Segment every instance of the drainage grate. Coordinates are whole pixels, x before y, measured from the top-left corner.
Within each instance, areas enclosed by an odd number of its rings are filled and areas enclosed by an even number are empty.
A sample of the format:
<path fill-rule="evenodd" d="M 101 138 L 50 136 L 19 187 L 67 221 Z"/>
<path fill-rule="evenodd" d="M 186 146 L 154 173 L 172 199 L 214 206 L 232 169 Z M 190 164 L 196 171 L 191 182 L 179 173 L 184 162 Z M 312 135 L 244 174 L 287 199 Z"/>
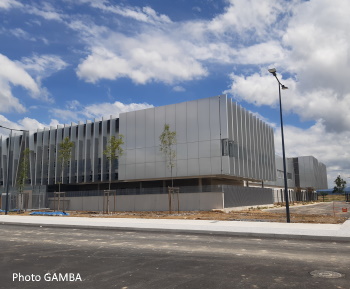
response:
<path fill-rule="evenodd" d="M 314 277 L 325 278 L 339 278 L 344 277 L 344 274 L 338 273 L 339 272 L 327 271 L 316 270 L 309 273 Z"/>

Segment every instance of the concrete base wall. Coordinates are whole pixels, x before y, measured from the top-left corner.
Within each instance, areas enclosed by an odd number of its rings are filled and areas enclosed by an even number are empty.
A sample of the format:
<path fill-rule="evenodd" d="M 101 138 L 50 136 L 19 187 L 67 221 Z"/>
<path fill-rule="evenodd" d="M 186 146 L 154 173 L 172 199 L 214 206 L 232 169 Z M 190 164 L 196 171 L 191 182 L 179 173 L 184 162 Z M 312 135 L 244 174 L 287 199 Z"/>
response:
<path fill-rule="evenodd" d="M 273 194 L 271 189 L 263 188 L 248 187 L 228 186 L 223 186 L 225 197 L 224 202 L 225 208 L 240 207 L 244 207 L 249 206 L 249 207 L 266 205 L 269 204 L 273 204 Z"/>
<path fill-rule="evenodd" d="M 288 193 L 288 198 L 289 202 L 294 202 L 299 201 L 306 202 L 313 201 L 317 200 L 317 194 L 316 192 L 310 193 L 308 193 L 304 190 L 297 192 L 289 188 Z M 285 202 L 285 200 L 284 189 L 280 189 L 274 188 L 273 191 L 273 197 L 274 203 L 280 203 Z"/>
<path fill-rule="evenodd" d="M 168 194 L 145 194 L 143 195 L 127 195 L 109 196 L 109 211 L 167 211 L 169 207 Z M 224 193 L 220 192 L 204 192 L 202 193 L 189 193 L 179 194 L 179 203 L 181 211 L 203 210 L 224 209 Z M 107 205 L 107 197 L 99 196 L 88 196 L 84 197 L 71 197 L 61 198 L 59 208 L 61 210 L 93 211 L 106 211 Z M 178 205 L 177 194 L 172 194 L 172 210 L 178 210 Z M 52 209 L 58 209 L 58 202 L 57 197 L 55 203 L 53 198 L 49 198 L 49 207 Z"/>

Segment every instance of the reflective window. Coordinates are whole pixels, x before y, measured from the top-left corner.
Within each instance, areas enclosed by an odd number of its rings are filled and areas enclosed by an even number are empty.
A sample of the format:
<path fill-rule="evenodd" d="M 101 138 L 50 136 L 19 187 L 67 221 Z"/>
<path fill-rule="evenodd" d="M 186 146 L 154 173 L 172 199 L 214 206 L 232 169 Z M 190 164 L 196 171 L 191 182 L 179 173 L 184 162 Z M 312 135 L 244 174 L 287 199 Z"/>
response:
<path fill-rule="evenodd" d="M 228 139 L 222 139 L 222 156 L 228 156 L 229 154 L 229 143 Z"/>

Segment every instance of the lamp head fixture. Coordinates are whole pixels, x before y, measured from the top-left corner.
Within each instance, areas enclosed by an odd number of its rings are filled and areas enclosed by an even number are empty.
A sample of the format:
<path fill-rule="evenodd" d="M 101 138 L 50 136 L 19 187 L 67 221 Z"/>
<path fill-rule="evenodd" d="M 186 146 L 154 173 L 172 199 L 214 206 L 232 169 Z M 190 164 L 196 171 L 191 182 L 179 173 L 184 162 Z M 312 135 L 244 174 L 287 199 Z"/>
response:
<path fill-rule="evenodd" d="M 275 76 L 276 76 L 276 69 L 275 68 L 271 68 L 267 70 L 269 71 L 269 72 Z"/>

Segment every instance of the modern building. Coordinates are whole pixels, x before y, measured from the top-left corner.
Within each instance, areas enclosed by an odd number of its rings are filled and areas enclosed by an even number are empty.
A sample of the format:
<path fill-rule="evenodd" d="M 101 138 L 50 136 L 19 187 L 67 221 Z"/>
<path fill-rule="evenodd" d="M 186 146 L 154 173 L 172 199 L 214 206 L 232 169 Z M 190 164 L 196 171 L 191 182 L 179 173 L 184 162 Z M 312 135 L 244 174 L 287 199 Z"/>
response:
<path fill-rule="evenodd" d="M 178 184 L 187 179 L 196 179 L 196 183 L 215 184 L 238 184 L 245 180 L 275 180 L 274 150 L 273 129 L 265 123 L 224 95 L 216 97 L 203 99 L 120 114 L 119 123 L 119 130 L 125 137 L 125 154 L 120 158 L 119 167 L 119 179 L 132 181 L 157 180 L 163 180 L 171 177 L 166 165 L 165 159 L 159 149 L 159 137 L 164 128 L 164 124 L 169 124 L 171 130 L 176 131 L 177 140 L 176 149 L 176 169 L 174 173 L 174 178 L 179 179 Z"/>
<path fill-rule="evenodd" d="M 18 194 L 16 186 L 21 154 L 26 147 L 30 150 L 29 159 L 30 167 L 26 189 L 28 202 L 34 207 L 52 206 L 47 200 L 52 200 L 59 189 L 57 183 L 61 183 L 61 190 L 65 191 L 68 202 L 67 206 L 72 209 L 77 198 L 91 197 L 89 204 L 84 207 L 90 209 L 101 209 L 100 201 L 101 191 L 108 189 L 110 167 L 104 151 L 110 137 L 122 135 L 124 140 L 123 155 L 113 163 L 111 177 L 112 189 L 117 191 L 118 199 L 128 198 L 129 205 L 122 206 L 118 202 L 119 210 L 137 209 L 136 205 L 130 205 L 130 196 L 142 198 L 149 194 L 166 196 L 167 188 L 173 178 L 175 186 L 180 188 L 182 203 L 182 207 L 205 209 L 242 205 L 259 205 L 273 202 L 271 190 L 262 188 L 243 188 L 248 182 L 263 183 L 276 182 L 276 167 L 273 129 L 253 114 L 240 106 L 225 95 L 219 96 L 136 111 L 121 113 L 118 118 L 112 116 L 106 119 L 49 128 L 23 135 L 17 135 L 0 141 L 0 183 L 2 191 L 2 208 L 7 193 L 15 198 Z M 159 150 L 160 142 L 159 138 L 166 123 L 176 132 L 177 142 L 173 149 L 176 151 L 176 161 L 173 170 L 168 169 L 165 155 Z M 68 166 L 62 173 L 58 158 L 58 149 L 62 140 L 67 137 L 74 143 L 71 159 Z M 306 182 L 299 173 L 298 179 L 301 183 Z M 164 208 L 164 199 L 163 203 L 155 208 L 160 209 Z M 190 206 L 191 201 L 198 204 Z M 11 207 L 17 206 L 11 201 Z M 10 186 L 6 188 L 7 179 Z M 320 180 L 315 176 L 315 182 Z M 298 164 L 305 160 L 298 160 Z"/>
<path fill-rule="evenodd" d="M 325 164 L 318 161 L 315 157 L 311 156 L 303 156 L 297 157 L 288 160 L 293 163 L 294 172 L 295 176 L 295 187 L 304 188 L 312 188 L 316 190 L 321 189 L 327 188 L 327 170 Z"/>
<path fill-rule="evenodd" d="M 327 170 L 325 165 L 312 156 L 300 156 L 302 157 L 286 158 L 287 174 L 287 183 L 289 196 L 289 200 L 294 201 L 309 201 L 317 199 L 317 195 L 316 190 L 327 188 Z M 285 201 L 284 192 L 284 176 L 283 161 L 282 157 L 276 155 L 276 181 L 265 183 L 265 187 L 273 188 L 274 194 L 274 202 L 276 203 Z"/>

